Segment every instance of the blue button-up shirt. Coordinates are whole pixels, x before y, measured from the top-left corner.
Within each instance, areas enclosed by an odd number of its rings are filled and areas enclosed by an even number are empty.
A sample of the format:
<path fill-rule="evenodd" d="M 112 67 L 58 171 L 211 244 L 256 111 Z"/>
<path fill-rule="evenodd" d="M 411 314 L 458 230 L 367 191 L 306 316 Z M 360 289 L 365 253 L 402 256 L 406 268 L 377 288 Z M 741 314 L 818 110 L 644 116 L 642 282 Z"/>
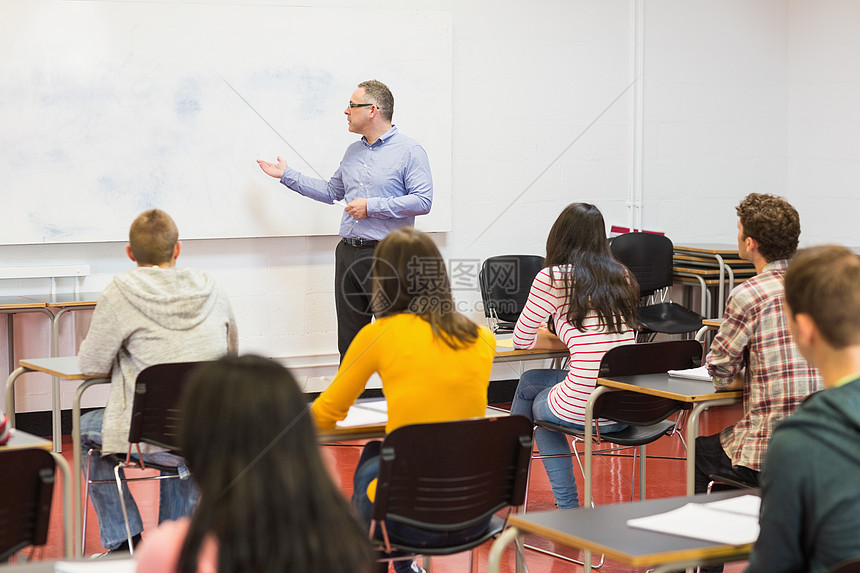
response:
<path fill-rule="evenodd" d="M 365 137 L 348 147 L 338 168 L 329 181 L 305 176 L 288 166 L 281 179 L 281 183 L 302 195 L 318 201 L 330 204 L 343 200 L 348 203 L 358 198 L 367 198 L 367 218 L 359 220 L 344 212 L 339 235 L 346 238 L 360 238 L 368 240 L 380 240 L 396 228 L 414 225 L 415 216 L 429 213 L 432 202 L 432 180 L 428 157 L 424 149 L 414 140 L 398 132 L 396 125 L 370 146 Z"/>

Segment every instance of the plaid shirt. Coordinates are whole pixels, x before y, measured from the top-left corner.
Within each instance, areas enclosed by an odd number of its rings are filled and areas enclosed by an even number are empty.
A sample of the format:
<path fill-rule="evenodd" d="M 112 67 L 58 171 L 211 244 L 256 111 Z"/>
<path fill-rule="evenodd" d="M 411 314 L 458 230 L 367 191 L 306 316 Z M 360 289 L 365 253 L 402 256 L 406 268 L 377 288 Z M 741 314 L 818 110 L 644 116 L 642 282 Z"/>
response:
<path fill-rule="evenodd" d="M 760 472 L 766 446 L 778 421 L 794 412 L 808 395 L 823 388 L 821 378 L 800 354 L 791 337 L 785 312 L 784 276 L 788 260 L 777 260 L 767 264 L 758 275 L 735 287 L 728 300 L 723 324 L 713 342 L 707 360 L 707 366 L 717 389 L 725 389 L 746 366 L 744 386 L 744 415 L 741 420 L 721 431 L 721 445 L 734 466 L 742 466 Z"/>

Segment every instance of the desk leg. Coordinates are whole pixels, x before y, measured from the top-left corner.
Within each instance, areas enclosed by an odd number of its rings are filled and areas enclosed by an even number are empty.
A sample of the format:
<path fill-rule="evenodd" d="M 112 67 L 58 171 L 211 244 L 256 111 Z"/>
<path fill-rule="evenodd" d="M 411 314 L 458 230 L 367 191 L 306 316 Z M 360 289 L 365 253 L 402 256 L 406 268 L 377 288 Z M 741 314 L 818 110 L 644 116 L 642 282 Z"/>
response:
<path fill-rule="evenodd" d="M 710 407 L 717 406 L 721 406 L 734 404 L 740 401 L 738 398 L 722 398 L 719 399 L 697 402 L 692 409 L 687 422 L 686 435 L 687 456 L 686 465 L 686 495 L 694 495 L 695 481 L 695 452 L 696 448 L 695 441 L 698 434 L 700 414 Z"/>
<path fill-rule="evenodd" d="M 513 541 L 517 540 L 520 532 L 514 527 L 509 527 L 496 539 L 491 547 L 489 554 L 488 567 L 488 573 L 499 573 L 500 569 L 501 557 L 506 547 Z M 519 555 L 517 555 L 517 565 L 516 570 L 520 571 Z"/>
<path fill-rule="evenodd" d="M 75 551 L 73 531 L 74 532 L 72 503 L 73 505 L 73 491 L 71 471 L 68 464 L 64 458 L 56 452 L 51 452 L 56 464 L 62 474 L 63 484 L 63 529 L 64 557 L 70 559 L 79 556 Z"/>
<path fill-rule="evenodd" d="M 31 370 L 20 366 L 11 373 L 7 380 L 5 394 L 5 404 L 6 414 L 9 421 L 10 427 L 16 427 L 15 418 L 15 413 L 16 411 L 14 385 L 18 377 L 23 374 Z"/>
<path fill-rule="evenodd" d="M 76 390 L 73 403 L 72 413 L 73 465 L 73 477 L 72 481 L 73 489 L 74 528 L 75 536 L 74 540 L 76 551 L 82 551 L 82 534 L 83 512 L 87 509 L 82 507 L 82 490 L 81 486 L 82 478 L 81 455 L 81 398 L 84 392 L 93 385 L 110 383 L 110 377 L 85 380 Z"/>

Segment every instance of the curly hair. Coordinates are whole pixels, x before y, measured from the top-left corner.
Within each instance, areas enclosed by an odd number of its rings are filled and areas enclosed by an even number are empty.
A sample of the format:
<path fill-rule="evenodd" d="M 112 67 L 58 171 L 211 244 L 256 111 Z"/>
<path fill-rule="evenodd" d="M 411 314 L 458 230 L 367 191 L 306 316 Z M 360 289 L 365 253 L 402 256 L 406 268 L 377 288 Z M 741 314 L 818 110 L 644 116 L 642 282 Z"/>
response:
<path fill-rule="evenodd" d="M 758 243 L 758 250 L 767 262 L 791 258 L 797 249 L 800 232 L 800 219 L 797 210 L 783 198 L 770 194 L 751 193 L 739 203 L 736 209 L 743 231 L 743 238 L 751 237 Z"/>

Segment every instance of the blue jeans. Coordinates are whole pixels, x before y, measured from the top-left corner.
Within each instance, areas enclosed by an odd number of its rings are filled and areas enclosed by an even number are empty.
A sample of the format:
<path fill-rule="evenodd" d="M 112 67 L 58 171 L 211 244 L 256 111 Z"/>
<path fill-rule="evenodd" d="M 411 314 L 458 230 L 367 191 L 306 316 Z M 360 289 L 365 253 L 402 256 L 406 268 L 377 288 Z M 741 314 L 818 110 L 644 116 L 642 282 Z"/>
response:
<path fill-rule="evenodd" d="M 548 398 L 551 389 L 567 377 L 568 371 L 553 369 L 533 369 L 525 372 L 520 378 L 511 407 L 511 414 L 524 416 L 533 421 L 538 420 L 547 421 L 563 426 L 582 430 L 585 426 L 564 420 L 556 416 L 549 407 Z M 577 488 L 574 476 L 572 456 L 542 459 L 557 505 L 560 509 L 575 508 L 579 506 Z M 540 454 L 545 456 L 566 454 L 570 456 L 572 452 L 566 435 L 546 428 L 538 428 L 535 432 L 535 438 Z M 625 424 L 600 425 L 602 431 L 613 432 L 626 428 Z"/>
<path fill-rule="evenodd" d="M 422 529 L 386 520 L 386 527 L 391 540 L 414 546 L 429 547 L 441 547 L 465 543 L 484 534 L 489 526 L 489 521 L 466 529 L 454 531 L 434 531 Z M 354 488 L 352 502 L 360 519 L 369 525 L 372 517 L 373 504 L 367 496 L 367 487 L 378 476 L 381 441 L 367 442 L 363 450 L 354 475 L 353 482 Z M 398 573 L 403 573 L 411 571 L 412 560 L 393 561 L 394 570 Z M 378 527 L 375 533 L 376 539 L 383 539 Z"/>
<path fill-rule="evenodd" d="M 91 458 L 90 478 L 94 480 L 110 480 L 111 484 L 91 484 L 89 494 L 98 517 L 102 545 L 109 550 L 118 548 L 127 538 L 119 494 L 115 483 L 114 464 L 96 452 Z M 199 493 L 192 479 L 160 479 L 159 523 L 166 520 L 173 520 L 190 515 L 196 505 Z M 104 408 L 85 413 L 81 418 L 81 465 L 85 479 L 88 452 L 93 448 L 100 449 L 102 442 L 102 423 Z M 142 523 L 138 509 L 125 483 L 123 483 L 123 491 L 132 537 L 143 531 Z M 184 465 L 184 459 L 166 452 L 142 456 L 145 462 L 180 467 Z"/>

